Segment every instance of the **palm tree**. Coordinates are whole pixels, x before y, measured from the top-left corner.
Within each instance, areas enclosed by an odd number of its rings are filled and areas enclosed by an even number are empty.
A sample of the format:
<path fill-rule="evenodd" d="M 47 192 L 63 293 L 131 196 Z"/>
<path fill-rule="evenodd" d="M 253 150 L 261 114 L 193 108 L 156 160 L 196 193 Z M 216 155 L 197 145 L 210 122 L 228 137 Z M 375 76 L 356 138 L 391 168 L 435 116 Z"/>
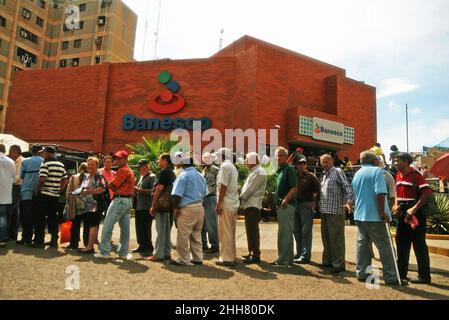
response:
<path fill-rule="evenodd" d="M 445 194 L 435 193 L 435 200 L 437 207 L 437 212 L 433 215 L 427 218 L 427 232 L 431 234 L 449 234 L 449 196 Z"/>
<path fill-rule="evenodd" d="M 153 172 L 158 173 L 159 169 L 157 165 L 157 160 L 160 154 L 165 153 L 170 153 L 173 148 L 178 144 L 178 141 L 172 141 L 167 137 L 159 138 L 155 138 L 143 137 L 143 142 L 131 144 L 128 144 L 127 147 L 131 149 L 132 153 L 129 158 L 129 163 L 131 167 L 137 165 L 138 161 L 142 159 L 145 159 L 149 161 Z"/>

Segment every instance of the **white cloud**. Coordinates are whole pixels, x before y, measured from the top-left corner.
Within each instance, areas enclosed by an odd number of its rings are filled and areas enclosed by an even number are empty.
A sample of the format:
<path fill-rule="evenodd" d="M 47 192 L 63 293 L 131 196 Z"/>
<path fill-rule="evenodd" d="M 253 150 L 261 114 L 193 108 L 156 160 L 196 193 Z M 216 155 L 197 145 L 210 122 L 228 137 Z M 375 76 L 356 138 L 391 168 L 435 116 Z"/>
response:
<path fill-rule="evenodd" d="M 406 79 L 402 78 L 392 78 L 381 81 L 380 86 L 379 92 L 377 96 L 378 99 L 402 93 L 404 93 L 416 90 L 419 86 L 419 85 L 408 82 Z"/>
<path fill-rule="evenodd" d="M 422 109 L 417 107 L 416 108 L 412 108 L 411 110 L 411 114 L 413 115 L 417 115 L 422 114 Z"/>

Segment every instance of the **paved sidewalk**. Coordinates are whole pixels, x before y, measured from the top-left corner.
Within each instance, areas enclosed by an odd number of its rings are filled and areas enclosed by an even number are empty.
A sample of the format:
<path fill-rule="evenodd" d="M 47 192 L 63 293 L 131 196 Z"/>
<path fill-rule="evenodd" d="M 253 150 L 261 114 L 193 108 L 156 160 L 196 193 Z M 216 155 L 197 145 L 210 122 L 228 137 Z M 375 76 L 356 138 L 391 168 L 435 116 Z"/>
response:
<path fill-rule="evenodd" d="M 263 259 L 263 250 L 277 251 L 277 232 L 278 228 L 276 222 L 260 223 L 262 259 Z M 345 232 L 346 252 L 346 261 L 355 264 L 356 260 L 356 250 L 357 226 L 346 226 Z M 431 265 L 434 272 L 445 272 L 449 274 L 449 257 L 445 257 L 440 255 L 431 254 Z M 314 225 L 313 230 L 313 239 L 312 250 L 315 256 L 319 256 L 317 263 L 321 263 L 321 255 L 323 251 L 323 247 L 321 238 L 320 225 Z M 236 237 L 237 248 L 245 250 L 247 247 L 247 241 L 244 221 L 237 220 Z M 428 245 L 445 247 L 449 247 L 449 241 L 443 240 L 427 240 Z M 410 270 L 416 270 L 416 259 L 413 250 L 411 250 Z M 135 224 L 134 219 L 131 219 L 131 238 L 135 243 Z M 176 228 L 173 228 L 171 235 L 172 243 L 176 245 Z M 119 230 L 117 226 L 114 231 L 114 238 L 119 238 Z M 153 243 L 155 242 L 156 232 L 154 222 L 153 225 Z M 376 257 L 380 257 L 376 249 L 375 249 Z"/>

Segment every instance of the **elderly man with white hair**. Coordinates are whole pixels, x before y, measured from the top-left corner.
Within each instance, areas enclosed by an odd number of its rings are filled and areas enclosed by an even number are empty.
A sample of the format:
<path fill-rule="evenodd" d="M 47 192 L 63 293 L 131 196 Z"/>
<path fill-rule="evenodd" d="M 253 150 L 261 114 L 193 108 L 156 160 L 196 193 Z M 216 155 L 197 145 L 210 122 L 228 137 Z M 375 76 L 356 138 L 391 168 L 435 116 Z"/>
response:
<path fill-rule="evenodd" d="M 334 160 L 329 154 L 325 154 L 320 157 L 321 164 L 324 169 L 321 184 L 321 198 L 320 202 L 321 220 L 321 233 L 324 250 L 323 255 L 322 267 L 332 267 L 332 273 L 339 273 L 346 270 L 345 265 L 345 207 L 352 211 L 354 200 L 354 194 L 350 184 L 347 179 L 343 171 L 339 168 L 334 167 Z"/>
<path fill-rule="evenodd" d="M 218 230 L 220 245 L 220 257 L 216 264 L 222 266 L 233 267 L 236 263 L 236 242 L 235 238 L 237 217 L 237 213 L 239 206 L 238 183 L 238 173 L 237 169 L 232 162 L 233 156 L 232 151 L 227 148 L 220 148 L 215 154 L 218 160 L 221 164 L 218 174 L 217 183 L 217 193 L 218 197 L 216 209 L 218 216 Z"/>
<path fill-rule="evenodd" d="M 385 224 L 391 222 L 391 215 L 386 197 L 388 193 L 383 171 L 376 164 L 376 153 L 369 151 L 361 152 L 361 160 L 362 168 L 355 174 L 352 184 L 355 194 L 355 219 L 358 228 L 356 277 L 359 281 L 364 282 L 367 280 L 370 274 L 368 270 L 372 263 L 372 258 L 370 250 L 370 243 L 374 242 L 379 251 L 383 268 L 383 273 L 385 281 L 387 285 L 395 285 L 399 284 L 396 271 L 395 262 L 395 258 L 390 246 L 390 236 Z"/>
<path fill-rule="evenodd" d="M 260 263 L 260 245 L 259 222 L 259 212 L 262 206 L 262 202 L 267 184 L 267 179 L 265 171 L 260 165 L 260 159 L 258 153 L 252 152 L 247 154 L 245 162 L 249 170 L 249 174 L 243 186 L 240 197 L 241 201 L 241 206 L 244 210 L 248 247 L 249 254 L 242 257 L 245 264 Z"/>
<path fill-rule="evenodd" d="M 217 179 L 219 168 L 213 164 L 214 158 L 209 152 L 205 152 L 202 157 L 202 160 L 204 167 L 202 174 L 206 181 L 209 193 L 206 196 L 203 202 L 204 211 L 205 211 L 202 233 L 202 241 L 203 251 L 206 253 L 214 253 L 219 252 L 218 227 L 216 207 L 217 203 Z M 209 249 L 208 245 L 208 239 L 211 246 Z"/>

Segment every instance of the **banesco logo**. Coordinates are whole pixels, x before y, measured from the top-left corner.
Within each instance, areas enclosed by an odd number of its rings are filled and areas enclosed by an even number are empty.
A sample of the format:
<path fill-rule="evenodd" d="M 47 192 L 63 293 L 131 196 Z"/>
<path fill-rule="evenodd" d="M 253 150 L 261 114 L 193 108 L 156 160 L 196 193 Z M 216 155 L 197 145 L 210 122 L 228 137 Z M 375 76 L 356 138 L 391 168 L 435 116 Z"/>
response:
<path fill-rule="evenodd" d="M 172 80 L 170 73 L 166 71 L 162 71 L 159 75 L 159 82 L 165 85 L 166 89 L 159 95 L 151 101 L 149 106 L 152 111 L 161 114 L 172 114 L 177 112 L 185 106 L 185 99 L 176 93 L 180 90 L 180 86 L 178 82 Z"/>

